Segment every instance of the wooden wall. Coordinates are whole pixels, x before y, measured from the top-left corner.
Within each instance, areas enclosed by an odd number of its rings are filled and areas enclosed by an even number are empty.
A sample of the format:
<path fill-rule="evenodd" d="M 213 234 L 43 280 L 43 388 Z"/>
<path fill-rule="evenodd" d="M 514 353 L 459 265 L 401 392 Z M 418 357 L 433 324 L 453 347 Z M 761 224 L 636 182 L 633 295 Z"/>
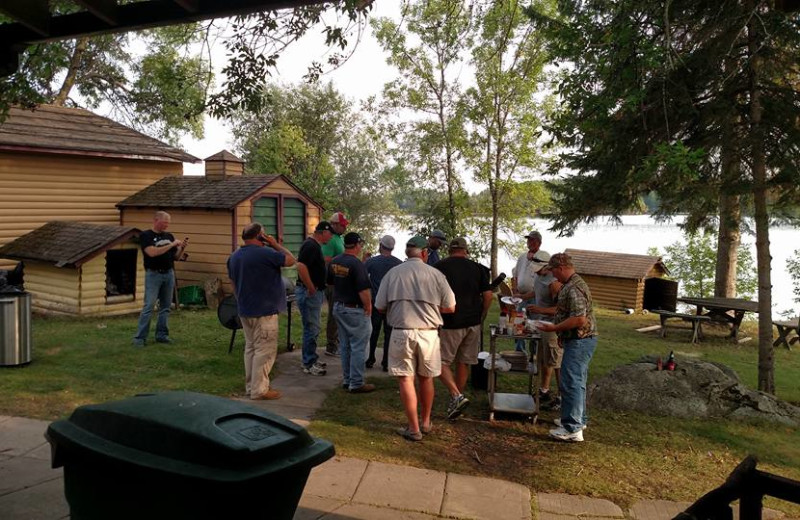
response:
<path fill-rule="evenodd" d="M 108 303 L 106 297 L 106 254 L 99 255 L 80 267 L 80 316 L 111 316 L 131 314 L 140 312 L 142 308 L 144 299 L 144 286 L 145 272 L 141 258 L 142 252 L 137 253 L 136 285 L 134 298 L 129 301 L 114 303 Z M 126 243 L 110 249 L 132 249 L 139 250 L 138 244 Z"/>
<path fill-rule="evenodd" d="M 615 310 L 622 310 L 631 308 L 638 312 L 642 310 L 644 291 L 644 279 L 627 279 L 586 275 L 580 275 L 590 288 L 594 304 L 598 306 Z"/>
<path fill-rule="evenodd" d="M 0 245 L 7 243 L 53 220 L 70 220 L 101 224 L 118 224 L 119 214 L 115 204 L 166 176 L 182 174 L 182 164 L 177 162 L 148 161 L 45 154 L 29 154 L 0 152 Z M 0 269 L 10 269 L 16 262 L 0 258 Z"/>
<path fill-rule="evenodd" d="M 164 208 L 171 215 L 171 222 L 167 231 L 171 233 L 179 240 L 189 236 L 189 244 L 186 250 L 188 254 L 188 261 L 175 263 L 177 283 L 180 288 L 189 285 L 201 285 L 207 279 L 216 277 L 228 284 L 226 262 L 234 248 L 232 212 L 227 210 L 177 209 Z M 144 231 L 152 228 L 154 209 L 123 208 L 120 217 L 120 225 L 136 227 Z"/>

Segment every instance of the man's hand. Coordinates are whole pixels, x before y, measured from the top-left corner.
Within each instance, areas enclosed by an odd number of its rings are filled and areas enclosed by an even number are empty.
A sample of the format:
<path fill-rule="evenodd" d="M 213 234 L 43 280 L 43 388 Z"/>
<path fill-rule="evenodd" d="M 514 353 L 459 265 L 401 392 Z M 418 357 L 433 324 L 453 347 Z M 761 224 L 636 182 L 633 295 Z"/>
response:
<path fill-rule="evenodd" d="M 537 326 L 537 327 L 540 331 L 551 332 L 555 331 L 557 330 L 555 325 L 551 323 L 545 322 L 540 322 Z"/>
<path fill-rule="evenodd" d="M 274 249 L 279 249 L 279 244 L 277 240 L 271 235 L 263 235 L 265 243 Z"/>

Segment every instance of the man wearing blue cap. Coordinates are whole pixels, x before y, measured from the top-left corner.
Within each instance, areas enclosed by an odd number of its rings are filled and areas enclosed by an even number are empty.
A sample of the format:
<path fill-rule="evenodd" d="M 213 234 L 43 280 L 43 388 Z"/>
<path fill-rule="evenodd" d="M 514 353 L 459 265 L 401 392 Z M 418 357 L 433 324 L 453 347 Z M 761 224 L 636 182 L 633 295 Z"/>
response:
<path fill-rule="evenodd" d="M 338 326 L 339 346 L 343 378 L 342 387 L 348 389 L 350 393 L 368 393 L 375 390 L 375 386 L 364 382 L 366 352 L 372 329 L 371 322 L 372 305 L 370 283 L 364 264 L 359 259 L 362 251 L 363 241 L 358 233 L 350 232 L 343 237 L 344 253 L 333 258 L 328 267 L 327 276 L 327 284 L 333 287 L 332 295 L 333 301 L 333 314 Z"/>

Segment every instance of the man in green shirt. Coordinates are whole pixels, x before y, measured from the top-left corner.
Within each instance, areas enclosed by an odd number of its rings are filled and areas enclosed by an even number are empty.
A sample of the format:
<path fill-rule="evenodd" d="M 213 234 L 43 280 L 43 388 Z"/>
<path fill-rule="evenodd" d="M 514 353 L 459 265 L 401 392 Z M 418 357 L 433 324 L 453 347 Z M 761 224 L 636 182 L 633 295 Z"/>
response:
<path fill-rule="evenodd" d="M 327 244 L 322 246 L 322 252 L 325 260 L 326 272 L 329 264 L 334 257 L 344 253 L 344 249 L 343 235 L 349 222 L 343 212 L 334 212 L 329 221 L 333 230 L 332 237 Z M 328 286 L 325 291 L 325 297 L 327 301 L 328 311 L 326 326 L 326 347 L 325 354 L 334 357 L 339 356 L 339 346 L 338 329 L 337 324 L 333 315 L 333 291 L 331 286 Z"/>

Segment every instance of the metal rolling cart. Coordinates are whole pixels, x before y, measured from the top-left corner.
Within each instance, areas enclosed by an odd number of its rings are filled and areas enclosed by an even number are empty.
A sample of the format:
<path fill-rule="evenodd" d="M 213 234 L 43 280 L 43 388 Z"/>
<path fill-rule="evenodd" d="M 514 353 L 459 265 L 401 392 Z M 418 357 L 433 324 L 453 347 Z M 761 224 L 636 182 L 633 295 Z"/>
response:
<path fill-rule="evenodd" d="M 538 418 L 539 406 L 538 389 L 539 385 L 538 372 L 538 350 L 540 342 L 540 332 L 527 333 L 520 335 L 500 334 L 496 326 L 490 325 L 490 374 L 488 384 L 489 420 L 493 422 L 495 413 L 503 413 L 524 415 L 528 417 L 531 422 L 535 424 Z M 528 375 L 528 392 L 524 394 L 510 393 L 501 393 L 496 391 L 496 377 L 491 377 L 495 370 L 495 361 L 498 339 L 515 341 L 521 339 L 528 342 L 529 352 L 527 367 L 524 371 L 512 369 L 509 373 Z"/>

